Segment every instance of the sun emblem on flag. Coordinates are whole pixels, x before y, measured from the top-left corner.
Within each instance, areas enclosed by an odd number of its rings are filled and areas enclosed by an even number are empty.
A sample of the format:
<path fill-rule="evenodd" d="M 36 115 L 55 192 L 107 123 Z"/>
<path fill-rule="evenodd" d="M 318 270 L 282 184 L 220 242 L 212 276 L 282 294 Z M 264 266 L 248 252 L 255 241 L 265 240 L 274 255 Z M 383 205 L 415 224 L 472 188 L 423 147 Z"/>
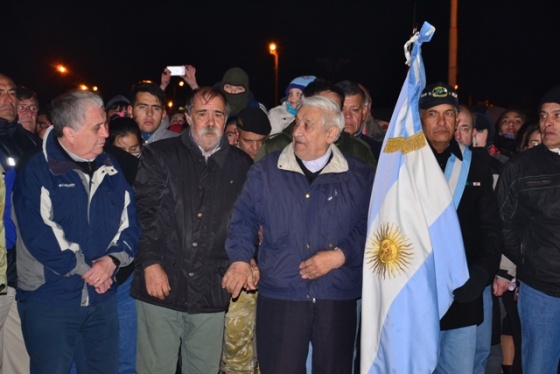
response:
<path fill-rule="evenodd" d="M 401 231 L 399 227 L 390 223 L 387 223 L 380 226 L 374 237 L 369 240 L 366 247 L 366 264 L 369 264 L 371 269 L 384 279 L 388 276 L 394 277 L 403 272 L 410 265 L 409 261 L 413 255 L 412 251 L 412 245 L 407 238 Z"/>

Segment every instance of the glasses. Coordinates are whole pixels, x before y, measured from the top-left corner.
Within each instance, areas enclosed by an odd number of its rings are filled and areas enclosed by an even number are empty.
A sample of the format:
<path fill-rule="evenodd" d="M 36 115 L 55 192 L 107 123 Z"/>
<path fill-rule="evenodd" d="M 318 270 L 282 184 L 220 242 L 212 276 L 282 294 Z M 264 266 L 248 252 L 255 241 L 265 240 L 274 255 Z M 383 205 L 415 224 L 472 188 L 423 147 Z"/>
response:
<path fill-rule="evenodd" d="M 17 110 L 22 112 L 28 110 L 32 113 L 37 113 L 38 111 L 38 107 L 34 105 L 26 105 L 20 104 L 18 105 L 17 106 Z"/>

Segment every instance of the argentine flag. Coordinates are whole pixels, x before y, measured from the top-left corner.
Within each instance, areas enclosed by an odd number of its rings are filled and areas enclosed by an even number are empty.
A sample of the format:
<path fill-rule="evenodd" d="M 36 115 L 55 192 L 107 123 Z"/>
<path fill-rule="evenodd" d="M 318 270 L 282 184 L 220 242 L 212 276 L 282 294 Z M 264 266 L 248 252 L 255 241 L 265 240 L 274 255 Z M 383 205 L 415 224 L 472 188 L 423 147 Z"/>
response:
<path fill-rule="evenodd" d="M 436 28 L 425 22 L 420 32 L 413 37 L 414 44 L 410 58 L 411 65 L 389 125 L 378 164 L 369 211 L 368 232 L 364 254 L 361 345 L 361 373 L 431 373 L 436 369 L 439 352 L 439 322 L 453 301 L 452 291 L 465 283 L 469 277 L 459 223 L 449 186 L 422 131 L 418 106 L 419 97 L 426 83 L 420 45 L 430 40 Z"/>

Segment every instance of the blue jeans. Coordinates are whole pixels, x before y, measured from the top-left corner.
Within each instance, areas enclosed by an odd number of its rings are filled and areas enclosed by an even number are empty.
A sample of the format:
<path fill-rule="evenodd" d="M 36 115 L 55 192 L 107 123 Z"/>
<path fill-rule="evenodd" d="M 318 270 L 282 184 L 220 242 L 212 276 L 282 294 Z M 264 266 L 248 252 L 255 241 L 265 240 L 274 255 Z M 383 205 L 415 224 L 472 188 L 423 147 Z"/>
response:
<path fill-rule="evenodd" d="M 130 296 L 130 288 L 133 276 L 131 275 L 124 283 L 118 286 L 116 295 L 119 324 L 119 374 L 136 374 L 136 352 L 137 320 L 137 315 L 135 299 Z"/>
<path fill-rule="evenodd" d="M 440 336 L 440 354 L 437 367 L 434 373 L 441 374 L 471 374 L 473 373 L 476 344 L 476 331 L 477 325 L 465 327 L 451 330 L 441 331 Z"/>
<path fill-rule="evenodd" d="M 560 359 L 560 298 L 549 296 L 531 287 L 523 282 L 520 287 L 518 301 L 518 309 L 521 322 L 522 334 L 522 367 L 524 373 L 556 373 Z"/>
<path fill-rule="evenodd" d="M 30 358 L 30 372 L 37 374 L 68 373 L 74 358 L 78 372 L 88 373 L 113 374 L 118 373 L 118 323 L 116 301 L 114 296 L 102 303 L 85 307 L 57 307 L 41 304 L 28 300 L 18 302 L 18 310 L 20 315 L 23 335 Z M 76 344 L 80 340 L 83 344 Z"/>
<path fill-rule="evenodd" d="M 119 324 L 119 374 L 136 374 L 136 356 L 137 314 L 135 300 L 130 295 L 130 288 L 132 280 L 132 274 L 124 283 L 118 286 L 116 295 Z M 77 372 L 75 363 L 74 362 L 68 374 L 76 374 Z M 81 344 L 81 339 L 77 344 Z"/>
<path fill-rule="evenodd" d="M 484 320 L 476 329 L 476 347 L 473 374 L 485 374 L 488 358 L 490 354 L 492 337 L 492 322 L 493 306 L 491 284 L 483 290 L 483 306 Z"/>

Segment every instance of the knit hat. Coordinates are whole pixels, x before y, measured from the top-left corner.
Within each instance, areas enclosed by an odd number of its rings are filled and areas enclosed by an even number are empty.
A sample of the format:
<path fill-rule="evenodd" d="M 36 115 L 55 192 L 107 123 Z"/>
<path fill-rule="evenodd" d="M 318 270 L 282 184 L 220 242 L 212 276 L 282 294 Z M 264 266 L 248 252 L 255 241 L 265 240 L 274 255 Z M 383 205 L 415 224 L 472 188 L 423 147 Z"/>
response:
<path fill-rule="evenodd" d="M 488 119 L 484 114 L 474 111 L 472 111 L 473 123 L 473 127 L 476 129 L 480 131 L 486 130 L 490 130 L 492 126 L 491 125 Z"/>
<path fill-rule="evenodd" d="M 545 94 L 540 103 L 539 108 L 540 109 L 544 103 L 556 103 L 560 104 L 560 85 L 557 85 L 551 89 Z"/>
<path fill-rule="evenodd" d="M 243 86 L 247 91 L 249 88 L 249 78 L 246 72 L 242 69 L 238 67 L 234 67 L 227 70 L 224 74 L 222 81 L 222 91 L 224 85 L 227 84 L 234 86 Z"/>
<path fill-rule="evenodd" d="M 264 111 L 259 108 L 249 107 L 240 111 L 237 120 L 237 126 L 240 130 L 262 135 L 269 135 L 271 131 L 271 126 L 270 121 L 268 117 Z"/>
<path fill-rule="evenodd" d="M 427 109 L 438 105 L 445 104 L 449 104 L 453 106 L 459 111 L 458 93 L 452 87 L 444 83 L 440 82 L 439 83 L 431 84 L 425 87 L 420 96 L 419 103 L 419 109 Z"/>
<path fill-rule="evenodd" d="M 285 93 L 287 97 L 289 95 L 289 91 L 293 88 L 297 88 L 303 91 L 307 86 L 310 83 L 316 80 L 316 76 L 302 76 L 296 78 L 292 80 L 286 89 Z"/>
<path fill-rule="evenodd" d="M 116 95 L 108 101 L 105 107 L 106 111 L 110 109 L 117 104 L 122 103 L 128 105 L 126 106 L 130 105 L 130 101 L 123 95 Z"/>

